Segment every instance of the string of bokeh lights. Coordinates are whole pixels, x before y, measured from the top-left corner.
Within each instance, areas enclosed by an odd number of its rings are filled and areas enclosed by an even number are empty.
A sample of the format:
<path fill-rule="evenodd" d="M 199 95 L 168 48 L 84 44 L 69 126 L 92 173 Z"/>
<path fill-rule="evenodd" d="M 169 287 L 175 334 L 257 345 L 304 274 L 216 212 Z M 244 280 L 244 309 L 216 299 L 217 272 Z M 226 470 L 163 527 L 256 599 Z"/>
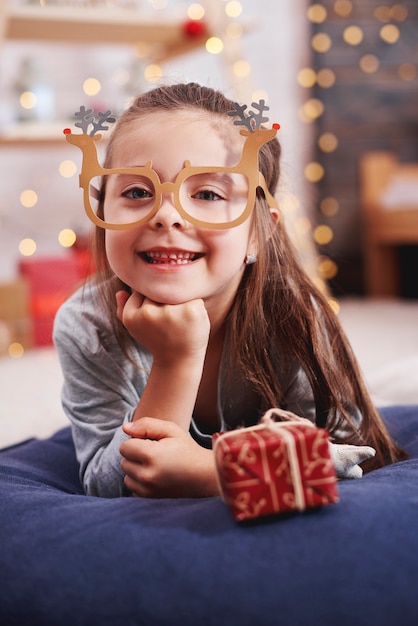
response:
<path fill-rule="evenodd" d="M 358 62 L 359 70 L 367 75 L 377 75 L 381 67 L 379 58 L 374 51 L 374 43 L 367 41 L 367 33 L 362 26 L 365 11 L 369 8 L 370 13 L 366 18 L 377 23 L 380 40 L 389 46 L 397 45 L 402 40 L 402 24 L 408 19 L 408 8 L 402 3 L 374 6 L 370 5 L 362 6 L 362 17 L 356 17 L 356 4 L 348 0 L 337 0 L 333 3 L 312 3 L 307 10 L 307 19 L 317 27 L 310 43 L 313 52 L 320 55 L 329 52 L 335 43 L 329 33 L 320 30 L 320 25 L 326 23 L 330 12 L 348 24 L 343 27 L 341 36 L 344 44 L 350 47 L 361 47 L 362 52 Z M 338 79 L 333 69 L 324 67 L 317 71 L 312 67 L 300 68 L 297 78 L 300 87 L 310 90 L 316 85 L 321 89 L 332 89 Z M 313 124 L 325 113 L 325 107 L 320 98 L 308 97 L 299 110 L 299 117 L 304 123 Z M 324 248 L 335 238 L 333 228 L 327 223 L 320 223 L 313 228 L 313 236 L 315 243 Z M 324 153 L 334 153 L 340 146 L 339 138 L 332 132 L 324 132 L 317 139 L 318 149 Z M 406 60 L 392 69 L 396 72 L 395 77 L 401 81 L 414 81 L 417 77 L 417 65 Z M 326 255 L 320 255 L 318 268 L 320 276 L 325 280 L 333 279 L 338 273 L 337 263 Z M 320 182 L 326 174 L 323 164 L 318 161 L 310 161 L 305 168 L 305 178 L 314 185 Z M 321 198 L 319 204 L 320 214 L 325 218 L 333 218 L 339 211 L 339 200 L 334 197 Z"/>

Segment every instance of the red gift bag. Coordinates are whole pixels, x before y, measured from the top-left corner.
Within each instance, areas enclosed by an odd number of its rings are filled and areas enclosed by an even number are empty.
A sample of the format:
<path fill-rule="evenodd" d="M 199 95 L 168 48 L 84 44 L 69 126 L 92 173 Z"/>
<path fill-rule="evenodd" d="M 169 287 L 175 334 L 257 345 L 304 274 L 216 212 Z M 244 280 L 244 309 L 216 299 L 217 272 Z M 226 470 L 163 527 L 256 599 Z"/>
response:
<path fill-rule="evenodd" d="M 239 521 L 286 511 L 302 511 L 306 509 L 338 502 L 337 481 L 329 447 L 329 434 L 325 429 L 317 428 L 310 421 L 277 409 L 272 409 L 265 414 L 259 425 L 213 435 L 213 444 L 218 480 L 222 497 L 229 507 L 235 519 Z M 279 422 L 273 420 L 273 416 L 288 420 Z"/>

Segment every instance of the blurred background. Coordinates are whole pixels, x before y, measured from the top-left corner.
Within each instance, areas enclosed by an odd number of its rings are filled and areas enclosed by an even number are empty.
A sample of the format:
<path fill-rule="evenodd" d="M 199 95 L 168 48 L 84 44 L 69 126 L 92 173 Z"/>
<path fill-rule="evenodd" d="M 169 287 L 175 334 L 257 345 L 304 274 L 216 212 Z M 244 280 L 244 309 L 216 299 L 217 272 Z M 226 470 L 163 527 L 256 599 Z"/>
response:
<path fill-rule="evenodd" d="M 0 11 L 0 315 L 0 353 L 18 356 L 28 347 L 50 345 L 52 320 L 57 307 L 88 271 L 89 222 L 84 214 L 78 182 L 82 153 L 67 144 L 61 130 L 73 124 L 73 114 L 81 106 L 120 113 L 133 96 L 162 82 L 195 81 L 223 90 L 231 98 L 247 104 L 264 97 L 270 107 L 270 123 L 279 122 L 283 153 L 281 186 L 278 194 L 283 212 L 307 270 L 336 299 L 349 296 L 418 299 L 418 4 L 416 0 L 384 4 L 379 0 L 257 0 L 203 0 L 199 2 L 168 0 L 2 0 Z"/>

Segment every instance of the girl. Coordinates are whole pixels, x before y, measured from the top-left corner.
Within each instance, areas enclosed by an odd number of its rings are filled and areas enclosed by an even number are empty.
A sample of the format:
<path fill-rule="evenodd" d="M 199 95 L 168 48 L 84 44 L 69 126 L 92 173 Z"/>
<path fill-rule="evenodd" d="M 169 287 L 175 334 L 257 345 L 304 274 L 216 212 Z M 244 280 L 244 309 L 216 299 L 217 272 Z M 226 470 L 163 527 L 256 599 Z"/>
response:
<path fill-rule="evenodd" d="M 64 374 L 63 405 L 70 420 L 86 493 L 109 497 L 127 494 L 152 497 L 210 496 L 218 493 L 210 436 L 216 431 L 256 424 L 268 407 L 279 406 L 327 428 L 336 443 L 374 446 L 377 455 L 364 466 L 366 470 L 401 459 L 403 455 L 389 437 L 365 389 L 354 358 L 333 311 L 298 264 L 273 197 L 279 180 L 280 147 L 274 130 L 260 129 L 266 107 L 262 101 L 249 113 L 213 90 L 192 83 L 157 88 L 138 97 L 118 122 L 109 140 L 104 168 L 91 156 L 92 138 L 83 133 L 83 169 L 79 183 L 84 187 L 86 211 L 96 224 L 97 275 L 62 306 L 56 318 L 54 337 Z M 89 195 L 90 180 L 95 173 L 102 174 L 96 210 Z M 81 109 L 79 127 L 86 131 L 87 112 Z M 79 135 L 67 134 L 67 140 L 80 146 Z"/>

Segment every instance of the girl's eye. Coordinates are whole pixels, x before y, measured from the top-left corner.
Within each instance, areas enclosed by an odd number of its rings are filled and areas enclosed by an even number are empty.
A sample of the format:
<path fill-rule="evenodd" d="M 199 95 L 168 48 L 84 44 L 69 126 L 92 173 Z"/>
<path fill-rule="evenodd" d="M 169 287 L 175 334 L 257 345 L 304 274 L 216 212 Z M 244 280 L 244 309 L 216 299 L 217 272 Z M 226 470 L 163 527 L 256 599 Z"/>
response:
<path fill-rule="evenodd" d="M 212 190 L 208 189 L 203 189 L 193 194 L 193 196 L 192 197 L 198 200 L 209 201 L 218 201 L 226 199 L 223 196 L 216 192 Z"/>
<path fill-rule="evenodd" d="M 145 188 L 139 187 L 133 187 L 126 190 L 122 193 L 122 196 L 134 200 L 145 200 L 153 197 L 152 192 Z"/>

